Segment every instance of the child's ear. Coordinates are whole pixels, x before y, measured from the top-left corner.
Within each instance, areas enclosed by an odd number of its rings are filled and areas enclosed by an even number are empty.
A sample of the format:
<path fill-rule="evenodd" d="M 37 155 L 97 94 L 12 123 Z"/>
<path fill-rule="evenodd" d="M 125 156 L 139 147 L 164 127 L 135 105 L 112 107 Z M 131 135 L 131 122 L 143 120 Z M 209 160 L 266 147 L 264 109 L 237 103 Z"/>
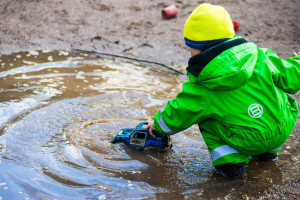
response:
<path fill-rule="evenodd" d="M 202 51 L 197 49 L 191 48 L 190 49 L 191 56 L 193 56 L 198 54 Z"/>

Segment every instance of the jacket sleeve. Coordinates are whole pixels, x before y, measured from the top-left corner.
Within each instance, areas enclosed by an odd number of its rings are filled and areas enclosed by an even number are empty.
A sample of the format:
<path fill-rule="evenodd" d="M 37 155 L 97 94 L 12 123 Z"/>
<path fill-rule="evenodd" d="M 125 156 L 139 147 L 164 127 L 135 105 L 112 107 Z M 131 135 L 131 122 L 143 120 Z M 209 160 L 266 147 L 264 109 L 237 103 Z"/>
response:
<path fill-rule="evenodd" d="M 270 50 L 269 50 L 267 54 L 267 55 L 269 59 L 277 69 L 273 74 L 273 79 L 276 86 L 280 88 L 284 91 L 290 94 L 294 94 L 300 90 L 300 56 L 296 56 L 292 58 L 282 59 L 279 58 L 275 53 Z"/>
<path fill-rule="evenodd" d="M 183 84 L 183 88 L 181 92 L 177 95 L 175 99 L 168 101 L 163 111 L 159 111 L 155 114 L 154 121 L 154 126 L 157 131 L 169 135 L 174 134 L 186 129 L 191 126 L 201 121 L 204 117 L 205 99 L 205 93 L 206 89 L 198 85 L 198 84 L 188 81 Z"/>

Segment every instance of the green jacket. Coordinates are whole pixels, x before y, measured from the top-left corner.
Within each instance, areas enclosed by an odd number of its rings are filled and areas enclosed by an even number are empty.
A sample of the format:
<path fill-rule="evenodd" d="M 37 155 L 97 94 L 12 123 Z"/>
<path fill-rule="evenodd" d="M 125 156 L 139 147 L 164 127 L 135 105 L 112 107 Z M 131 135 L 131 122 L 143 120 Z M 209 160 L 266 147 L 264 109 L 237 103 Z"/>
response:
<path fill-rule="evenodd" d="M 174 134 L 186 129 L 194 124 L 198 124 L 201 131 L 217 131 L 221 132 L 226 129 L 215 129 L 210 127 L 229 127 L 235 129 L 237 133 L 243 131 L 263 131 L 279 123 L 283 120 L 289 121 L 292 120 L 296 121 L 298 110 L 297 102 L 286 93 L 295 94 L 300 88 L 300 56 L 284 59 L 280 59 L 275 53 L 268 49 L 262 48 L 258 48 L 254 43 L 246 41 L 240 37 L 235 37 L 231 39 L 190 58 L 187 69 L 189 78 L 183 85 L 182 90 L 175 99 L 168 101 L 163 111 L 159 111 L 155 114 L 154 125 L 155 129 L 160 132 L 166 134 Z"/>

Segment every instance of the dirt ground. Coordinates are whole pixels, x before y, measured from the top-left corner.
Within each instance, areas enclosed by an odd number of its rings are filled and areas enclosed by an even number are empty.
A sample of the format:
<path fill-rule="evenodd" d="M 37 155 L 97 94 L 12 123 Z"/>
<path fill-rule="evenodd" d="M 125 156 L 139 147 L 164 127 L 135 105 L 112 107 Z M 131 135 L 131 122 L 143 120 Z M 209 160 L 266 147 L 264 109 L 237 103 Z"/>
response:
<path fill-rule="evenodd" d="M 48 1 L 42 0 L 1 0 L 0 5 L 0 54 L 7 54 L 18 51 L 37 50 L 63 50 L 82 49 L 128 56 L 162 63 L 177 68 L 181 66 L 186 66 L 189 56 L 188 48 L 184 45 L 183 34 L 184 22 L 195 7 L 205 1 L 181 0 L 172 1 L 168 0 L 126 0 L 54 0 Z M 254 42 L 259 46 L 269 48 L 278 53 L 280 57 L 285 58 L 290 56 L 292 51 L 300 51 L 300 25 L 299 20 L 300 0 L 282 0 L 211 0 L 206 2 L 223 5 L 231 14 L 232 19 L 238 21 L 242 24 L 236 34 L 243 36 L 246 40 Z M 292 199 L 299 197 L 299 179 L 280 185 L 275 185 L 260 198 L 265 199 Z M 178 9 L 178 14 L 176 18 L 166 20 L 161 17 L 161 11 L 164 7 L 175 4 Z M 294 151 L 299 154 L 299 144 Z M 299 130 L 295 134 L 299 136 Z"/>
<path fill-rule="evenodd" d="M 186 65 L 189 55 L 183 40 L 183 29 L 185 21 L 192 10 L 200 3 L 205 1 L 183 0 L 172 1 L 168 0 L 125 0 L 53 0 L 49 1 L 41 0 L 6 0 L 0 2 L 0 53 L 2 54 L 16 51 L 38 49 L 61 49 L 68 50 L 75 48 L 90 50 L 96 50 L 102 52 L 128 55 L 164 63 L 170 65 Z M 231 13 L 232 19 L 241 22 L 241 27 L 236 34 L 243 36 L 246 40 L 255 42 L 258 46 L 270 48 L 284 58 L 289 57 L 292 51 L 299 50 L 300 36 L 299 10 L 300 6 L 299 0 L 291 0 L 287 1 L 277 0 L 213 0 L 208 2 L 224 6 Z M 176 18 L 168 20 L 162 19 L 161 12 L 163 8 L 173 4 L 178 8 L 178 14 Z"/>

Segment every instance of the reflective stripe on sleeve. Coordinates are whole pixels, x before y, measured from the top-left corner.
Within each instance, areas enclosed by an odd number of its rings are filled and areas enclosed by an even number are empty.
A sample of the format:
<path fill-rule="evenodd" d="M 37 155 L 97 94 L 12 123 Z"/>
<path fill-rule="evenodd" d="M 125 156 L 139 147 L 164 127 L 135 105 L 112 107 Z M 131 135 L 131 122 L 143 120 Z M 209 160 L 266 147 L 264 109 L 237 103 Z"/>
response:
<path fill-rule="evenodd" d="M 240 153 L 239 152 L 230 146 L 228 145 L 224 145 L 222 146 L 221 146 L 211 151 L 210 154 L 212 158 L 213 162 L 214 161 L 218 159 L 223 156 L 230 154 L 236 153 Z"/>
<path fill-rule="evenodd" d="M 161 112 L 160 114 L 158 123 L 162 130 L 167 133 L 170 134 L 174 134 L 177 132 L 175 132 L 168 128 L 168 127 L 163 120 L 162 117 Z"/>
<path fill-rule="evenodd" d="M 277 151 L 281 149 L 283 145 L 280 146 L 272 150 L 272 152 L 273 152 Z"/>

